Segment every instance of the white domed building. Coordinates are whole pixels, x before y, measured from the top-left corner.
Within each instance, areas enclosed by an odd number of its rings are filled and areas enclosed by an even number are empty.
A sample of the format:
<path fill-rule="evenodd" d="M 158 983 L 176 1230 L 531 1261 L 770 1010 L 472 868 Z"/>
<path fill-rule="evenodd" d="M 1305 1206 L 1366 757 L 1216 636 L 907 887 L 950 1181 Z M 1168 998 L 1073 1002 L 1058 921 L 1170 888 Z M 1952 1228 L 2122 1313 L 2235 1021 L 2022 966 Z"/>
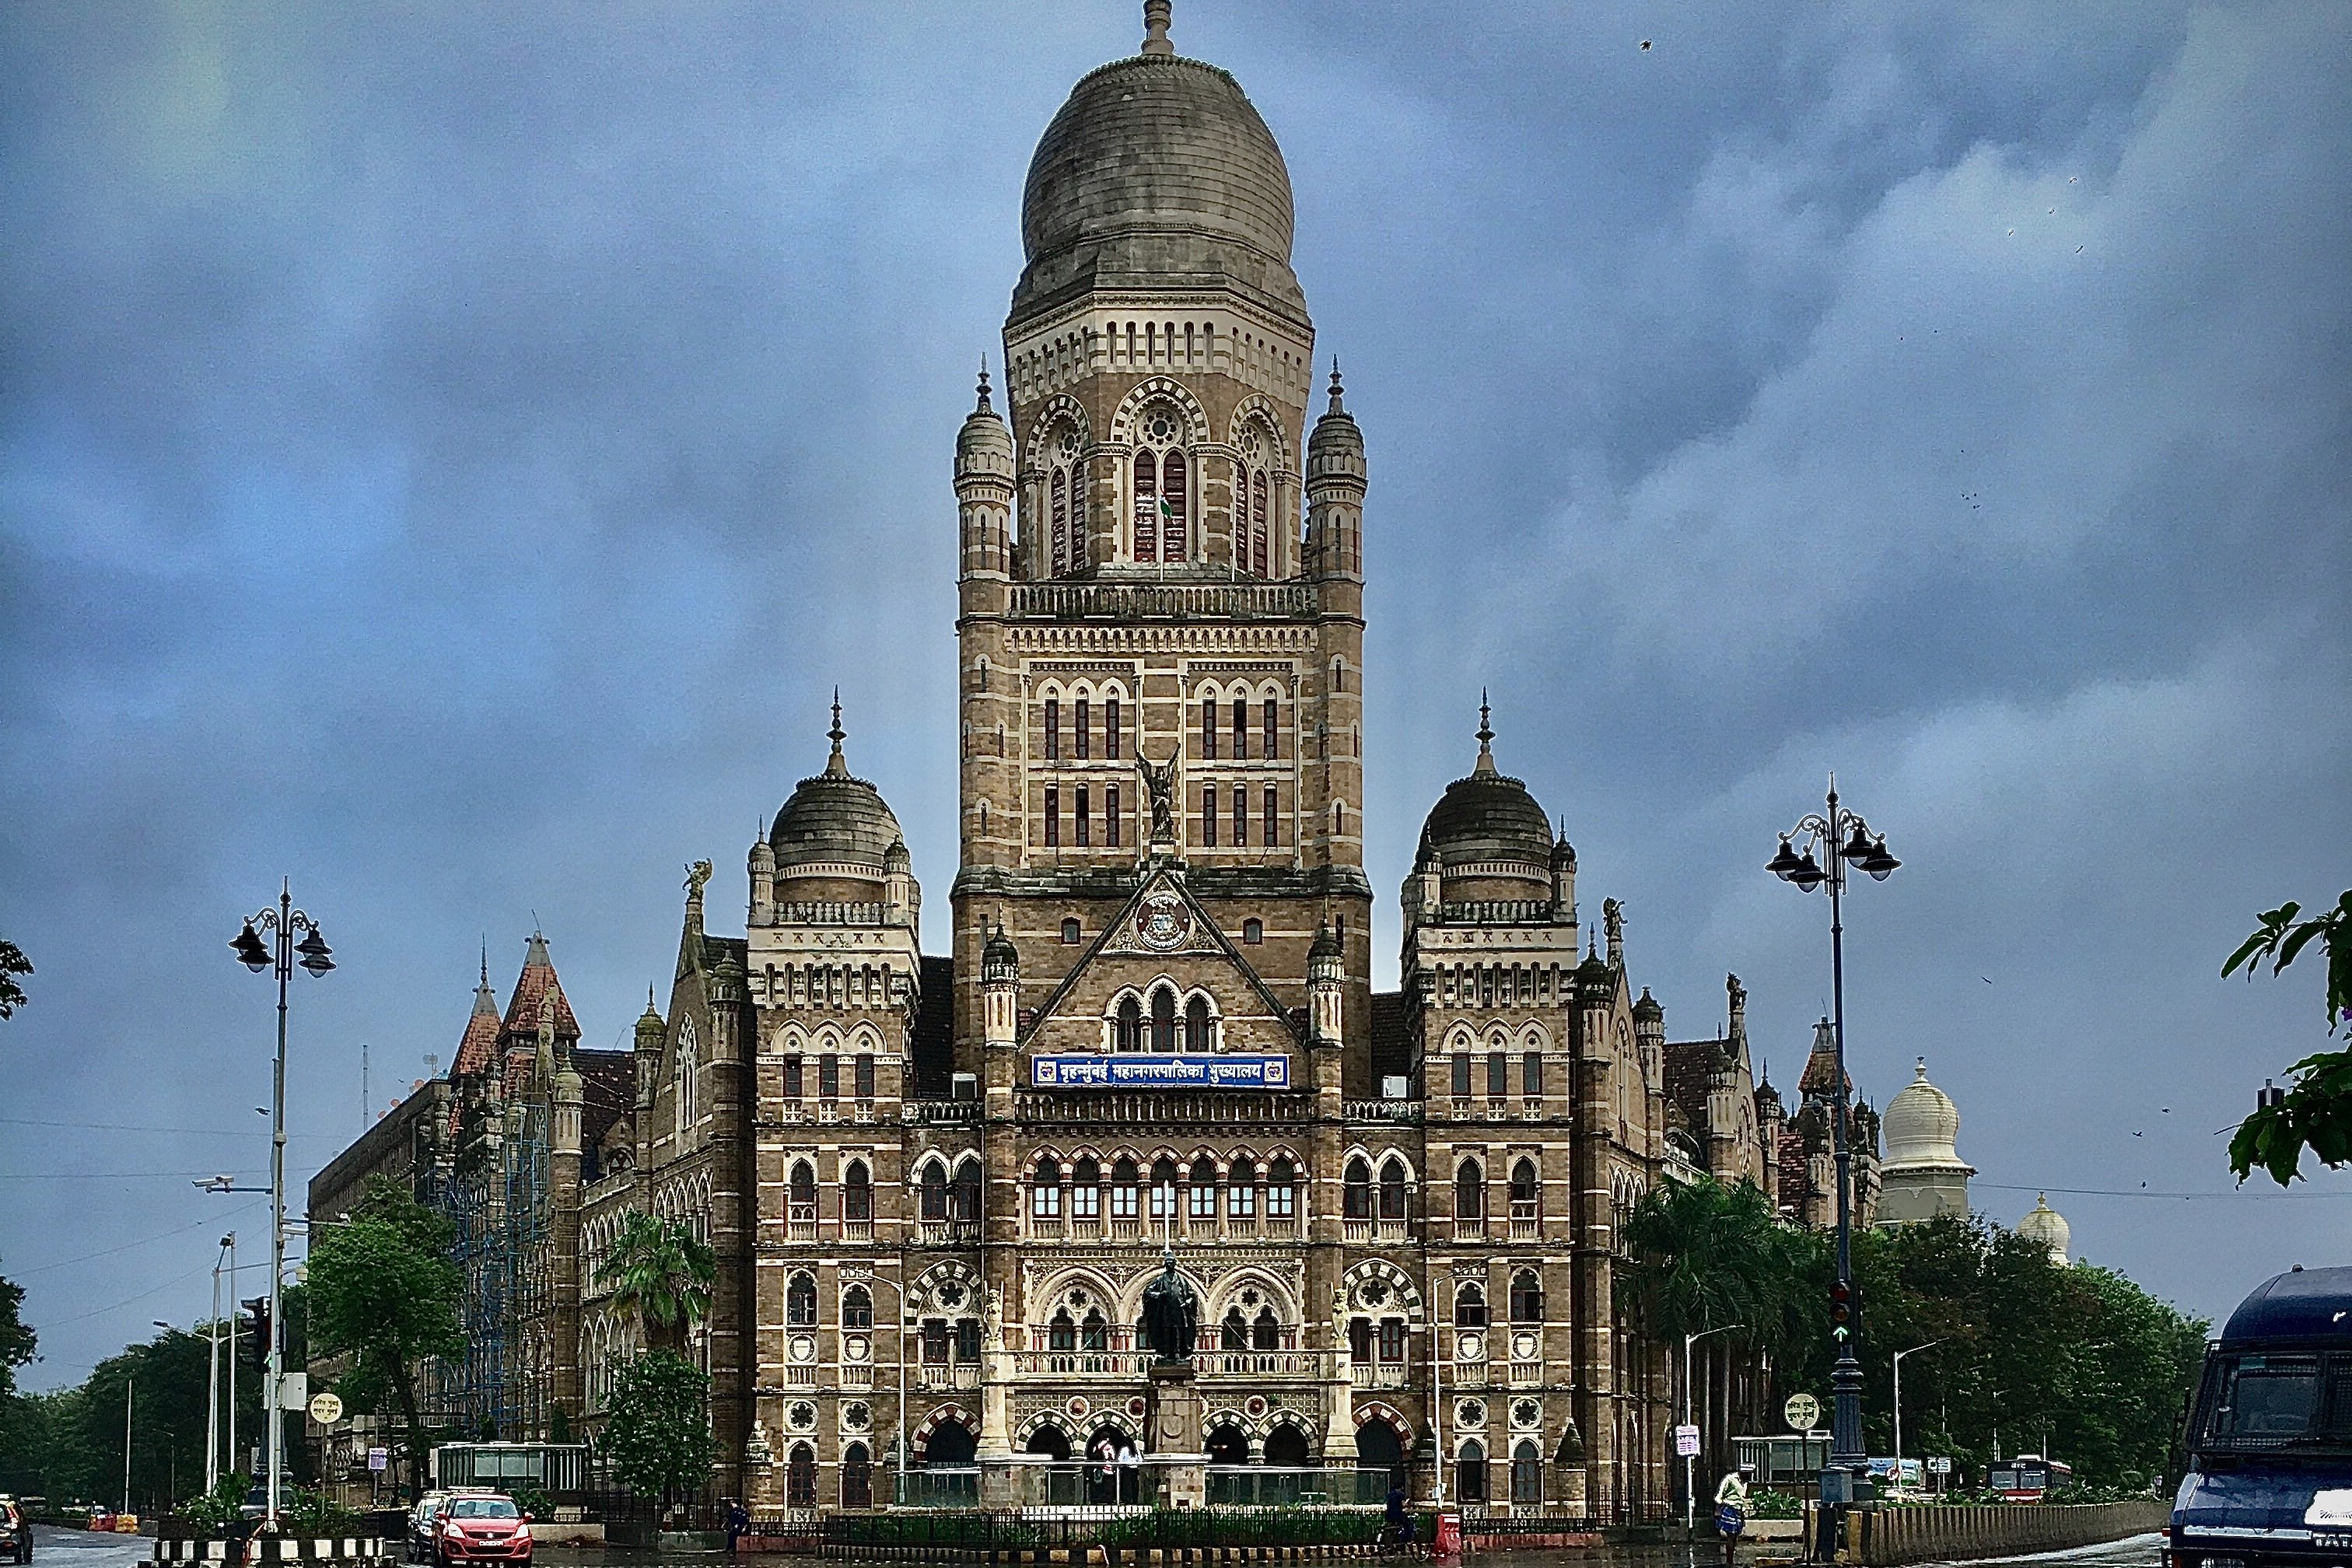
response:
<path fill-rule="evenodd" d="M 2036 1206 L 2021 1219 L 2016 1228 L 2019 1235 L 2045 1247 L 2053 1264 L 2063 1268 L 2068 1266 L 2071 1228 L 2063 1217 L 2047 1205 L 2046 1194 L 2038 1194 Z"/>
<path fill-rule="evenodd" d="M 1884 1115 L 1885 1156 L 1876 1219 L 1880 1226 L 1916 1222 L 1945 1214 L 1965 1216 L 1969 1214 L 1968 1180 L 1976 1173 L 1957 1152 L 1959 1115 L 1952 1099 L 1928 1079 L 1924 1057 L 1916 1062 L 1914 1081 L 1895 1097 Z"/>

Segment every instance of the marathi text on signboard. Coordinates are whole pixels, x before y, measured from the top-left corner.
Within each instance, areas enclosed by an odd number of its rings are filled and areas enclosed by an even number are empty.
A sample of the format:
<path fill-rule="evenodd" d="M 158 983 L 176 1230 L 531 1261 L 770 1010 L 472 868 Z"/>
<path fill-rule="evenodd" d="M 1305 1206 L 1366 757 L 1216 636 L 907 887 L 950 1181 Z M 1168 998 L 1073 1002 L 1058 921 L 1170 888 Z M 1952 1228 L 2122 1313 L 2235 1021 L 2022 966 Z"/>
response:
<path fill-rule="evenodd" d="M 1041 1089 L 1151 1088 L 1289 1089 L 1289 1058 L 1283 1055 L 1223 1055 L 1060 1054 L 1032 1057 L 1031 1086 Z"/>

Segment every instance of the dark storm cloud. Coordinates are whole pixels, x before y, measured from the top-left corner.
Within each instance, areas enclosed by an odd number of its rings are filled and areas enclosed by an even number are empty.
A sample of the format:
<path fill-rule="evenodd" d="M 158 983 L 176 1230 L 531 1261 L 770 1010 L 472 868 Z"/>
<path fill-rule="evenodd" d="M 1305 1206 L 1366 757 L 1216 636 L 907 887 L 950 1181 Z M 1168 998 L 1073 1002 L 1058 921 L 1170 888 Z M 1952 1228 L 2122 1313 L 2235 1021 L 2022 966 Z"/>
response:
<path fill-rule="evenodd" d="M 1031 142 L 1077 74 L 1135 43 L 1127 5 L 1030 7 L 13 8 L 1 15 L 0 770 L 0 922 L 40 963 L 34 1006 L 7 1026 L 0 1268 L 26 1280 L 55 1381 L 68 1381 L 146 1320 L 200 1311 L 207 1210 L 179 1177 L 16 1180 L 56 1172 L 259 1171 L 268 998 L 216 946 L 288 868 L 348 962 L 296 999 L 297 1163 L 316 1163 L 359 1126 L 358 1046 L 370 1045 L 376 1101 L 453 1043 L 484 932 L 502 989 L 537 919 L 593 1043 L 619 1038 L 674 949 L 678 868 L 708 854 L 728 889 L 753 826 L 815 762 L 830 686 L 844 685 L 854 758 L 904 820 L 940 925 L 953 858 L 949 443 L 1018 268 L 1017 197 Z M 2257 908 L 2352 882 L 2347 713 L 2347 23 L 2332 8 L 1738 11 L 1185 5 L 1179 45 L 1234 70 L 1282 140 L 1300 200 L 1298 269 L 1371 447 L 1372 876 L 1392 891 L 1425 805 L 1466 760 L 1477 687 L 1495 686 L 1504 761 L 1570 822 L 1588 892 L 1627 900 L 1633 962 L 1680 1035 L 1711 1026 L 1731 967 L 1784 1080 L 1826 989 L 1822 912 L 1755 870 L 1832 765 L 1910 864 L 1856 899 L 1851 995 L 1859 1076 L 1883 1101 L 1922 1052 L 1960 1104 L 1985 1207 L 2013 1219 L 2034 1186 L 2221 1191 L 2219 1127 L 2315 1037 L 2312 981 L 2222 986 L 2213 970 Z M 2352 1205 L 2340 1178 L 2305 1196 L 2192 1203 L 2053 1194 L 2086 1250 L 2210 1312 L 2269 1267 L 2330 1257 Z M 92 1267 L 64 1259 L 190 1226 Z"/>

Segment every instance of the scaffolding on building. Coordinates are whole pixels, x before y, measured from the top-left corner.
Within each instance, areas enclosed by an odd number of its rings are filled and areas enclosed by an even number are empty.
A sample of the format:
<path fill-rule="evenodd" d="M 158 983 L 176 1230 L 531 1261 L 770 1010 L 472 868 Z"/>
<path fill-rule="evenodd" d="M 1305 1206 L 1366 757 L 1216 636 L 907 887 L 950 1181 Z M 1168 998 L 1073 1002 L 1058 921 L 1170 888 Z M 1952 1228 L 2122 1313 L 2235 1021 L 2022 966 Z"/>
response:
<path fill-rule="evenodd" d="M 510 1440 L 542 1436 L 551 1396 L 548 1314 L 550 1307 L 548 1105 L 520 1099 L 469 1114 L 460 1121 L 457 1159 L 427 1182 L 426 1200 L 453 1224 L 452 1258 L 460 1274 L 460 1321 L 467 1343 L 463 1355 L 440 1364 L 437 1393 L 447 1421 L 471 1436 Z"/>

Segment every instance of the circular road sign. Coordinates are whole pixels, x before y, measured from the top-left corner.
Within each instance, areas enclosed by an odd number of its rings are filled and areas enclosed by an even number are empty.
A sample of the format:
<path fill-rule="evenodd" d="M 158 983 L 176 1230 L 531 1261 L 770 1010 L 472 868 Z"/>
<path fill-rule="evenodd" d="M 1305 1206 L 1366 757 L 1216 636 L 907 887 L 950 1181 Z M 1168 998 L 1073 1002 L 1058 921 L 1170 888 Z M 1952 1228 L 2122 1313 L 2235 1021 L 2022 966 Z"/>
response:
<path fill-rule="evenodd" d="M 322 1392 L 311 1397 L 308 1408 L 311 1420 L 321 1426 L 331 1426 L 341 1419 L 344 1411 L 343 1401 L 332 1392 Z"/>
<path fill-rule="evenodd" d="M 1784 1405 L 1784 1417 L 1790 1428 L 1800 1433 L 1812 1430 L 1821 1415 L 1821 1406 L 1816 1397 L 1804 1392 L 1790 1395 Z"/>

